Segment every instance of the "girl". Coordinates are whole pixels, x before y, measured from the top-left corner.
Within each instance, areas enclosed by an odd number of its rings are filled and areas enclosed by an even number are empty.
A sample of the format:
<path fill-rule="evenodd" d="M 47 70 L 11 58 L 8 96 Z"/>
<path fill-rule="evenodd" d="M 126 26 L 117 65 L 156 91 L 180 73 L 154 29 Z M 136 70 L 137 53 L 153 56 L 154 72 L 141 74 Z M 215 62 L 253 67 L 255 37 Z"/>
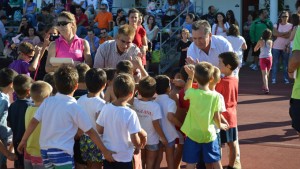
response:
<path fill-rule="evenodd" d="M 235 20 L 235 16 L 232 10 L 228 10 L 226 13 L 226 18 L 227 22 L 231 25 L 233 24 L 238 25 L 238 23 L 236 19 Z"/>
<path fill-rule="evenodd" d="M 225 15 L 221 12 L 220 12 L 216 14 L 215 22 L 212 27 L 212 34 L 215 35 L 220 35 L 225 37 L 227 34 L 227 32 L 230 26 L 229 25 L 227 21 L 226 23 L 226 20 Z"/>
<path fill-rule="evenodd" d="M 23 41 L 21 42 L 28 42 L 35 46 L 35 45 L 39 45 L 41 41 L 39 37 L 38 35 L 37 37 L 36 29 L 32 27 L 33 28 L 29 28 L 28 30 L 28 34 L 29 36 L 24 37 Z"/>
<path fill-rule="evenodd" d="M 260 53 L 259 57 L 261 72 L 262 70 L 263 87 L 262 89 L 264 94 L 269 94 L 268 79 L 270 71 L 272 64 L 272 52 L 271 52 L 273 44 L 272 37 L 272 32 L 270 29 L 266 29 L 263 33 L 263 34 L 261 38 L 258 42 L 254 49 L 255 52 L 260 49 Z"/>
<path fill-rule="evenodd" d="M 189 45 L 190 47 L 191 41 L 189 41 L 190 34 L 188 30 L 184 28 L 183 28 L 181 32 L 181 40 L 178 44 L 177 47 L 177 51 L 180 52 L 181 52 L 179 63 L 179 67 L 181 67 L 185 65 L 185 60 L 187 56 L 187 52 Z"/>

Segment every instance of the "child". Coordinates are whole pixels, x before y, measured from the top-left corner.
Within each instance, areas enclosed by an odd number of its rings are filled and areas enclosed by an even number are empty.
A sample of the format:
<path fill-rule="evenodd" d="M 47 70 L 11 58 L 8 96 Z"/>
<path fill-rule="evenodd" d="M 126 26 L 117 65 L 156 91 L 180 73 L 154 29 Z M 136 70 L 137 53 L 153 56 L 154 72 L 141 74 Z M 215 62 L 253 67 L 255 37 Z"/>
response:
<path fill-rule="evenodd" d="M 10 95 L 13 91 L 13 80 L 17 75 L 17 73 L 13 70 L 8 68 L 4 68 L 0 70 L 0 132 L 0 140 L 2 143 L 2 149 L 0 155 L 0 168 L 6 168 L 5 156 L 8 157 L 12 157 L 12 154 L 6 149 L 7 145 L 8 138 L 9 136 L 7 122 L 6 120 L 8 115 L 8 108 L 10 104 L 9 93 Z"/>
<path fill-rule="evenodd" d="M 160 106 L 162 111 L 162 116 L 161 123 L 163 131 L 163 134 L 164 132 L 168 142 L 168 144 L 164 146 L 166 150 L 166 156 L 168 167 L 168 169 L 174 169 L 174 159 L 175 141 L 178 136 L 177 132 L 175 128 L 175 124 L 177 127 L 181 127 L 182 123 L 177 120 L 175 116 L 176 109 L 176 105 L 175 101 L 171 99 L 168 95 L 171 89 L 170 86 L 170 80 L 167 76 L 163 75 L 159 75 L 155 77 L 156 81 L 156 92 L 157 96 L 155 100 Z M 162 159 L 163 151 L 163 147 L 161 147 L 160 150 L 158 160 L 156 164 L 156 168 L 159 168 Z"/>
<path fill-rule="evenodd" d="M 27 143 L 26 148 L 24 151 L 24 165 L 25 169 L 29 168 L 38 169 L 44 169 L 44 167 L 40 151 L 40 146 L 38 141 L 40 137 L 40 133 L 41 125 L 39 124 L 32 134 L 28 139 Z M 30 91 L 30 94 L 34 104 L 33 106 L 29 106 L 26 111 L 25 118 L 25 127 L 27 128 L 31 119 L 33 118 L 37 110 L 45 98 L 49 97 L 51 95 L 52 89 L 51 85 L 45 82 L 41 81 L 37 81 L 32 84 Z"/>
<path fill-rule="evenodd" d="M 219 162 L 221 160 L 221 156 L 219 144 L 217 137 L 216 132 L 214 125 L 215 123 L 219 129 L 220 127 L 220 116 L 219 112 L 220 108 L 220 103 L 218 94 L 209 90 L 209 82 L 213 80 L 213 75 L 214 67 L 209 63 L 205 62 L 201 62 L 196 65 L 194 70 L 192 67 L 186 66 L 184 67 L 188 77 L 185 87 L 185 94 L 184 99 L 189 100 L 190 104 L 188 112 L 183 125 L 182 125 L 181 129 L 187 136 L 184 144 L 183 157 L 183 161 L 187 163 L 187 169 L 194 169 L 196 164 L 200 158 L 200 154 L 203 155 L 203 159 L 208 169 L 221 169 L 222 167 Z M 198 89 L 193 89 L 192 87 L 193 79 L 195 78 L 198 84 Z"/>
<path fill-rule="evenodd" d="M 80 105 L 87 114 L 86 114 L 90 119 L 93 125 L 94 130 L 98 130 L 96 128 L 96 121 L 99 114 L 105 104 L 104 100 L 100 98 L 100 94 L 103 90 L 105 87 L 107 79 L 106 74 L 102 69 L 96 68 L 92 68 L 86 72 L 85 78 L 85 82 L 89 93 L 82 96 L 78 99 L 78 105 Z M 87 168 L 92 169 L 98 169 L 102 167 L 102 155 L 100 151 L 88 135 L 84 134 L 80 137 L 80 149 L 81 155 L 83 160 L 87 162 Z"/>
<path fill-rule="evenodd" d="M 54 72 L 50 72 L 48 73 L 44 76 L 43 81 L 44 81 L 51 85 L 52 87 L 52 91 L 51 96 L 55 96 L 57 92 L 57 91 L 54 80 Z"/>
<path fill-rule="evenodd" d="M 256 45 L 254 49 L 255 52 L 260 49 L 260 53 L 259 58 L 261 71 L 262 73 L 263 87 L 262 89 L 264 94 L 269 94 L 269 91 L 268 82 L 270 70 L 272 66 L 272 50 L 273 42 L 271 38 L 272 36 L 272 31 L 268 29 L 266 29 L 263 33 L 261 38 Z"/>
<path fill-rule="evenodd" d="M 38 47 L 34 47 L 31 43 L 27 42 L 22 42 L 18 47 L 18 51 L 19 55 L 18 60 L 13 61 L 8 67 L 16 71 L 17 73 L 22 74 L 26 74 L 29 76 L 30 76 L 30 72 L 32 72 L 36 71 L 38 64 L 39 59 L 40 57 L 40 53 L 41 49 Z M 30 62 L 33 58 L 33 60 L 30 64 Z"/>
<path fill-rule="evenodd" d="M 157 157 L 159 150 L 159 143 L 160 139 L 165 146 L 168 143 L 164 133 L 163 132 L 160 125 L 160 120 L 162 116 L 161 110 L 159 104 L 153 101 L 153 97 L 155 93 L 156 89 L 156 82 L 154 78 L 147 76 L 140 80 L 138 87 L 138 91 L 141 97 L 139 99 L 134 97 L 134 102 L 133 104 L 134 108 L 137 113 L 140 122 L 142 127 L 147 133 L 148 140 L 146 145 L 142 152 L 142 156 L 143 168 L 154 169 Z"/>
<path fill-rule="evenodd" d="M 16 76 L 13 81 L 13 87 L 15 92 L 17 96 L 17 100 L 11 104 L 8 110 L 8 114 L 7 121 L 9 127 L 11 127 L 13 134 L 13 143 L 14 149 L 17 150 L 17 148 L 20 142 L 25 131 L 25 114 L 28 107 L 32 105 L 32 102 L 28 99 L 30 95 L 30 88 L 32 83 L 32 79 L 28 76 L 23 74 L 19 74 L 21 75 Z M 18 169 L 24 168 L 24 158 L 22 154 L 20 154 L 16 151 L 15 152 L 18 158 L 19 159 L 15 161 L 14 167 Z"/>
<path fill-rule="evenodd" d="M 191 41 L 189 40 L 190 36 L 189 30 L 188 30 L 184 28 L 183 28 L 181 32 L 181 39 L 177 46 L 177 52 L 181 52 L 179 63 L 179 66 L 180 68 L 184 66 L 185 64 L 185 60 L 187 56 L 187 52 L 189 45 L 190 47 Z"/>
<path fill-rule="evenodd" d="M 114 162 L 108 162 L 105 157 L 104 164 L 104 169 L 133 169 L 132 160 L 134 151 L 139 152 L 143 138 L 137 134 L 142 130 L 137 116 L 135 111 L 127 107 L 128 101 L 133 98 L 135 83 L 133 79 L 130 75 L 126 74 L 119 74 L 115 79 L 113 85 L 113 90 L 115 95 L 117 99 L 111 103 L 107 104 L 103 107 L 101 112 L 96 122 L 98 132 L 103 135 L 103 141 L 106 147 L 110 147 L 109 148 L 116 153 L 113 154 Z"/>
<path fill-rule="evenodd" d="M 182 26 L 183 28 L 188 30 L 190 35 L 191 35 L 192 31 L 192 25 L 195 19 L 195 15 L 192 13 L 188 13 L 186 16 L 185 22 L 184 22 Z"/>
<path fill-rule="evenodd" d="M 63 65 L 54 73 L 55 82 L 58 92 L 55 96 L 45 99 L 30 122 L 28 127 L 18 147 L 18 151 L 21 153 L 29 137 L 38 124 L 41 122 L 40 145 L 43 161 L 46 168 L 54 168 L 58 167 L 65 168 L 74 168 L 73 151 L 74 141 L 74 137 L 78 129 L 79 128 L 90 136 L 93 141 L 102 152 L 106 160 L 113 161 L 112 153 L 106 149 L 98 135 L 93 128 L 89 118 L 77 103 L 75 98 L 72 97 L 78 85 L 78 74 L 75 68 L 67 65 Z M 54 153 L 56 154 L 55 158 L 50 155 Z"/>
<path fill-rule="evenodd" d="M 226 108 L 226 112 L 221 113 L 227 121 L 229 125 L 229 129 L 225 131 L 226 130 L 221 130 L 221 142 L 223 143 L 227 143 L 229 147 L 229 164 L 228 169 L 232 169 L 236 160 L 238 153 L 239 147 L 238 149 L 237 140 L 237 107 L 238 85 L 238 79 L 234 76 L 233 71 L 238 67 L 239 63 L 239 59 L 235 52 L 224 52 L 219 55 L 219 67 L 221 72 L 225 77 L 221 79 L 220 83 L 218 83 L 216 87 L 216 91 L 223 95 L 225 103 Z"/>
<path fill-rule="evenodd" d="M 116 99 L 113 93 L 113 81 L 116 73 L 116 69 L 110 68 L 109 68 L 105 69 L 105 70 L 107 77 L 107 81 L 106 88 L 104 96 L 104 100 L 107 102 L 111 102 Z"/>

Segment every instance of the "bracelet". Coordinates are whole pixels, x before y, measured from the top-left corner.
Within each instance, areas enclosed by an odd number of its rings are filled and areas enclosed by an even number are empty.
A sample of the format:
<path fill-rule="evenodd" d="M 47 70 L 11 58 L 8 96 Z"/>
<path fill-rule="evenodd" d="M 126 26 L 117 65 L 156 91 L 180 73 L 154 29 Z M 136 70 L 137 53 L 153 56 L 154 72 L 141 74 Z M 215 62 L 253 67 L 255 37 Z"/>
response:
<path fill-rule="evenodd" d="M 193 78 L 187 78 L 187 80 L 193 80 Z"/>

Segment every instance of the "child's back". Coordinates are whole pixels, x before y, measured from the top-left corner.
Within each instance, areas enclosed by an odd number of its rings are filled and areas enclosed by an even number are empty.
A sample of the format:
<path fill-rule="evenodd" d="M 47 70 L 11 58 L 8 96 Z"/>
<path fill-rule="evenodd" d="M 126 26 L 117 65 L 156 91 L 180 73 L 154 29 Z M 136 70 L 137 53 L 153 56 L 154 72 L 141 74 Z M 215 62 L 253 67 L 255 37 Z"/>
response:
<path fill-rule="evenodd" d="M 271 45 L 272 41 L 270 40 L 264 41 L 266 40 L 262 40 L 263 44 L 262 42 L 262 47 L 260 49 L 260 53 L 259 58 L 267 58 L 271 56 L 272 56 L 272 47 Z"/>

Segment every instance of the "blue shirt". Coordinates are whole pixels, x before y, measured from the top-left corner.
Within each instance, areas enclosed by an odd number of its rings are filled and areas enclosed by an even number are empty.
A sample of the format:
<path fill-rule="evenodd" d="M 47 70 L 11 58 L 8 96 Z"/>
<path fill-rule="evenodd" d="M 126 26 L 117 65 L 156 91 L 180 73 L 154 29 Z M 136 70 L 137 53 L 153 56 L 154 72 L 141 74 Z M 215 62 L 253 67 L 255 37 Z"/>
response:
<path fill-rule="evenodd" d="M 5 140 L 7 139 L 9 135 L 8 133 L 7 120 L 6 121 L 8 114 L 9 101 L 9 97 L 8 95 L 1 92 L 0 93 L 0 138 L 1 140 Z"/>
<path fill-rule="evenodd" d="M 92 51 L 92 47 L 90 39 L 87 35 L 85 38 L 85 40 L 87 40 L 88 41 L 90 48 L 91 53 L 96 52 L 98 48 L 100 43 L 100 39 L 96 36 L 93 38 L 95 38 L 94 41 L 95 51 Z"/>

